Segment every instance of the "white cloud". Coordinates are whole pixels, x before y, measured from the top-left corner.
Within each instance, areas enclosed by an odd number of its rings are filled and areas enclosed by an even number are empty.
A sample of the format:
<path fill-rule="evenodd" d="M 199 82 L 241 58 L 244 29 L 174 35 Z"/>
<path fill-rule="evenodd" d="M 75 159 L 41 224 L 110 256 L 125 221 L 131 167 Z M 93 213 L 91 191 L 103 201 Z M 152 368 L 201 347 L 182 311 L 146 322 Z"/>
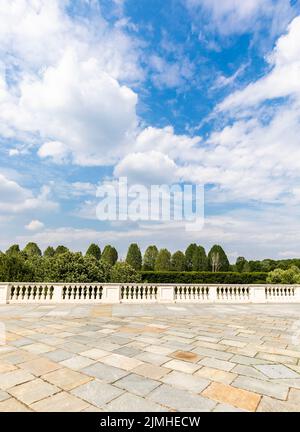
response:
<path fill-rule="evenodd" d="M 156 151 L 148 151 L 150 152 L 138 153 L 133 153 L 129 154 L 117 164 L 114 170 L 114 175 L 117 177 L 122 177 L 127 176 L 129 183 L 148 184 L 165 184 L 173 183 L 177 178 L 176 174 L 177 168 L 173 160 L 163 153 Z"/>
<path fill-rule="evenodd" d="M 38 150 L 38 154 L 41 158 L 45 158 L 49 157 L 52 158 L 53 161 L 58 164 L 67 163 L 69 158 L 69 154 L 68 147 L 61 142 L 59 141 L 52 141 L 44 143 Z"/>
<path fill-rule="evenodd" d="M 44 226 L 44 225 L 41 221 L 37 220 L 32 220 L 31 222 L 26 225 L 25 226 L 26 229 L 30 231 L 37 231 L 41 230 Z"/>
<path fill-rule="evenodd" d="M 9 179 L 1 173 L 0 175 L 0 212 L 6 214 L 11 214 L 22 213 L 27 211 L 38 210 L 46 211 L 55 210 L 58 208 L 58 204 L 49 198 L 50 190 L 47 186 L 42 187 L 39 193 L 35 195 L 29 190 L 19 185 L 16 181 Z"/>
<path fill-rule="evenodd" d="M 135 110 L 137 102 L 137 95 L 124 81 L 133 83 L 143 78 L 138 59 L 139 53 L 137 42 L 120 28 L 109 25 L 100 14 L 100 9 L 95 7 L 93 19 L 88 23 L 70 16 L 65 11 L 69 1 L 19 0 L 0 4 L 0 20 L 2 24 L 0 31 L 0 57 L 6 58 L 5 64 L 0 62 L 0 135 L 6 138 L 14 138 L 25 143 L 30 147 L 34 144 L 44 143 L 39 154 L 43 157 L 50 156 L 54 162 L 62 163 L 69 152 L 73 162 L 80 165 L 98 165 L 111 163 L 119 154 L 123 154 L 125 146 L 130 142 L 138 121 Z"/>
<path fill-rule="evenodd" d="M 230 95 L 219 105 L 218 110 L 226 110 L 256 105 L 266 100 L 283 97 L 294 96 L 300 97 L 300 46 L 299 42 L 300 38 L 300 15 L 292 21 L 288 28 L 288 32 L 279 38 L 273 51 L 268 59 L 271 69 L 265 76 L 255 82 L 250 84 L 245 88 Z"/>
<path fill-rule="evenodd" d="M 289 0 L 207 0 L 187 0 L 186 4 L 193 16 L 195 24 L 197 23 L 198 12 L 203 19 L 203 14 L 207 14 L 208 28 L 216 30 L 222 35 L 228 35 L 236 33 L 254 32 L 261 27 L 262 23 L 268 19 L 270 22 L 268 31 L 272 34 L 277 34 L 282 31 L 295 12 Z"/>

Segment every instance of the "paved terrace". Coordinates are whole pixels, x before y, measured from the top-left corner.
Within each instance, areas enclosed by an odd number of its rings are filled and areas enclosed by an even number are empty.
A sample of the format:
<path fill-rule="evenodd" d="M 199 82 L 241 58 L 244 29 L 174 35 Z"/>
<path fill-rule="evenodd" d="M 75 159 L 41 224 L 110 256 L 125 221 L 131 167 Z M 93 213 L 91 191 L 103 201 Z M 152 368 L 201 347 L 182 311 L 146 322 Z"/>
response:
<path fill-rule="evenodd" d="M 300 411 L 300 304 L 236 305 L 165 305 L 161 304 L 141 305 L 27 305 L 0 305 L 0 338 L 0 411 Z"/>

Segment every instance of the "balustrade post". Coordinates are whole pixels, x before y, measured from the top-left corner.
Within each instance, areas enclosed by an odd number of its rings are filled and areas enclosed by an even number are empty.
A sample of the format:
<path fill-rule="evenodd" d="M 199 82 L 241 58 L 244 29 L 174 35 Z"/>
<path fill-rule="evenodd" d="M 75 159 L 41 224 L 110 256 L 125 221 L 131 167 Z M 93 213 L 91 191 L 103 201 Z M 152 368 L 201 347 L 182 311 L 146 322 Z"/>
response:
<path fill-rule="evenodd" d="M 215 286 L 209 286 L 209 291 L 208 298 L 209 302 L 216 302 L 217 300 L 217 287 Z"/>
<path fill-rule="evenodd" d="M 174 296 L 174 286 L 159 286 L 158 289 L 158 300 L 159 302 L 172 303 L 175 301 Z"/>
<path fill-rule="evenodd" d="M 102 299 L 104 303 L 120 303 L 121 301 L 121 286 L 117 285 L 104 285 L 103 288 L 103 295 Z"/>
<path fill-rule="evenodd" d="M 253 303 L 265 303 L 267 302 L 266 298 L 265 291 L 266 286 L 251 286 L 250 289 L 250 301 Z"/>
<path fill-rule="evenodd" d="M 0 304 L 5 304 L 9 303 L 10 287 L 10 285 L 8 284 L 0 284 Z"/>
<path fill-rule="evenodd" d="M 54 289 L 53 294 L 52 301 L 56 303 L 61 303 L 63 299 L 62 297 L 63 285 L 51 285 Z"/>

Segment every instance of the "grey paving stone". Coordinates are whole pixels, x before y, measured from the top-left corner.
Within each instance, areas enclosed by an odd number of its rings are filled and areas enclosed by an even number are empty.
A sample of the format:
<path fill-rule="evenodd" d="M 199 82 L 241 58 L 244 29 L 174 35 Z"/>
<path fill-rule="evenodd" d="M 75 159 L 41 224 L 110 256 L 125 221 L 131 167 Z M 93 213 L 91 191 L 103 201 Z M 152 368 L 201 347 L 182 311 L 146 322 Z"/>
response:
<path fill-rule="evenodd" d="M 118 348 L 118 349 L 113 351 L 113 353 L 119 354 L 122 355 L 129 357 L 135 357 L 142 353 L 142 351 L 138 349 L 131 347 L 130 347 L 124 346 L 126 347 Z"/>
<path fill-rule="evenodd" d="M 92 365 L 81 369 L 81 372 L 104 381 L 104 382 L 111 383 L 127 375 L 129 373 L 128 372 L 118 368 L 100 363 L 96 363 Z"/>
<path fill-rule="evenodd" d="M 103 408 L 104 411 L 117 412 L 162 412 L 167 410 L 160 405 L 156 403 L 133 394 L 127 393 L 120 396 L 112 401 Z"/>
<path fill-rule="evenodd" d="M 222 360 L 229 360 L 232 356 L 233 358 L 233 354 L 228 352 L 220 351 L 213 349 L 201 347 L 198 347 L 193 350 L 193 351 L 201 356 L 210 357 Z"/>
<path fill-rule="evenodd" d="M 211 400 L 198 395 L 187 391 L 182 389 L 178 389 L 168 385 L 164 384 L 163 385 L 154 390 L 147 398 L 157 403 L 174 410 L 181 411 L 198 411 L 196 412 L 205 411 L 211 411 L 215 407 L 216 403 Z"/>
<path fill-rule="evenodd" d="M 212 382 L 198 376 L 185 373 L 176 371 L 171 372 L 161 379 L 164 383 L 172 385 L 176 387 L 182 388 L 196 393 L 200 393 Z"/>
<path fill-rule="evenodd" d="M 287 397 L 289 388 L 288 386 L 270 382 L 256 379 L 254 378 L 242 376 L 238 376 L 232 383 L 232 386 L 240 388 L 254 392 L 279 399 L 285 400 Z"/>
<path fill-rule="evenodd" d="M 252 366 L 238 364 L 230 371 L 232 372 L 241 375 L 243 375 L 259 379 L 263 379 L 263 380 L 267 378 L 263 373 L 256 369 Z"/>
<path fill-rule="evenodd" d="M 208 357 L 203 359 L 197 364 L 200 365 L 207 366 L 213 368 L 222 370 L 227 371 L 231 371 L 235 365 L 235 364 L 224 360 L 220 360 L 215 358 Z"/>
<path fill-rule="evenodd" d="M 157 366 L 160 366 L 170 360 L 170 357 L 158 354 L 146 352 L 142 352 L 142 353 L 136 356 L 136 358 L 144 362 L 150 363 Z"/>
<path fill-rule="evenodd" d="M 300 378 L 300 374 L 297 373 L 285 366 L 281 364 L 276 364 L 272 365 L 256 365 L 256 368 L 262 372 L 267 376 L 270 378 L 275 379 L 288 378 L 286 379 Z"/>
<path fill-rule="evenodd" d="M 56 362 L 60 362 L 72 358 L 70 357 L 74 357 L 74 354 L 61 349 L 60 349 L 47 353 L 45 353 L 44 356 L 51 360 Z"/>
<path fill-rule="evenodd" d="M 248 365 L 266 364 L 269 363 L 271 364 L 273 362 L 269 362 L 263 359 L 261 359 L 254 357 L 250 357 L 242 355 L 234 355 L 230 360 L 231 362 L 239 364 Z"/>
<path fill-rule="evenodd" d="M 123 393 L 123 390 L 117 388 L 109 384 L 95 380 L 88 383 L 78 387 L 70 392 L 80 398 L 98 407 L 102 407 Z"/>
<path fill-rule="evenodd" d="M 114 385 L 129 392 L 136 394 L 136 395 L 144 397 L 161 384 L 161 382 L 132 373 L 126 376 L 115 382 L 114 381 Z"/>

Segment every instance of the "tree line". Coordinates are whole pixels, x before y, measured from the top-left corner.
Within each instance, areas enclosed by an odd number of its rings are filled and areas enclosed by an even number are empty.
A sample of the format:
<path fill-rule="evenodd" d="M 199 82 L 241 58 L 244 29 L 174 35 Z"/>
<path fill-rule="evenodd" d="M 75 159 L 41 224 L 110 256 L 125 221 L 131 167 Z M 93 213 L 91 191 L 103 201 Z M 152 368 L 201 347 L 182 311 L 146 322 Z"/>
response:
<path fill-rule="evenodd" d="M 248 261 L 243 257 L 238 257 L 235 264 L 230 264 L 227 255 L 220 245 L 213 245 L 207 254 L 203 246 L 192 243 L 183 251 L 178 250 L 172 254 L 167 248 L 158 249 L 155 245 L 148 246 L 143 255 L 137 243 L 130 244 L 124 261 L 119 260 L 118 252 L 115 247 L 107 244 L 101 252 L 99 245 L 92 243 L 84 254 L 70 251 L 66 246 L 61 245 L 55 248 L 48 246 L 43 253 L 36 243 L 30 242 L 21 250 L 17 244 L 11 246 L 4 253 L 0 252 L 0 281 L 72 282 L 140 282 L 145 272 L 203 272 L 233 272 L 240 273 L 263 272 L 267 273 L 272 272 L 276 269 L 275 275 L 271 274 L 268 280 L 278 283 L 282 280 L 298 280 L 298 275 L 294 274 L 300 266 L 300 259 L 278 261 L 274 260 Z M 293 271 L 288 271 L 291 267 Z"/>

